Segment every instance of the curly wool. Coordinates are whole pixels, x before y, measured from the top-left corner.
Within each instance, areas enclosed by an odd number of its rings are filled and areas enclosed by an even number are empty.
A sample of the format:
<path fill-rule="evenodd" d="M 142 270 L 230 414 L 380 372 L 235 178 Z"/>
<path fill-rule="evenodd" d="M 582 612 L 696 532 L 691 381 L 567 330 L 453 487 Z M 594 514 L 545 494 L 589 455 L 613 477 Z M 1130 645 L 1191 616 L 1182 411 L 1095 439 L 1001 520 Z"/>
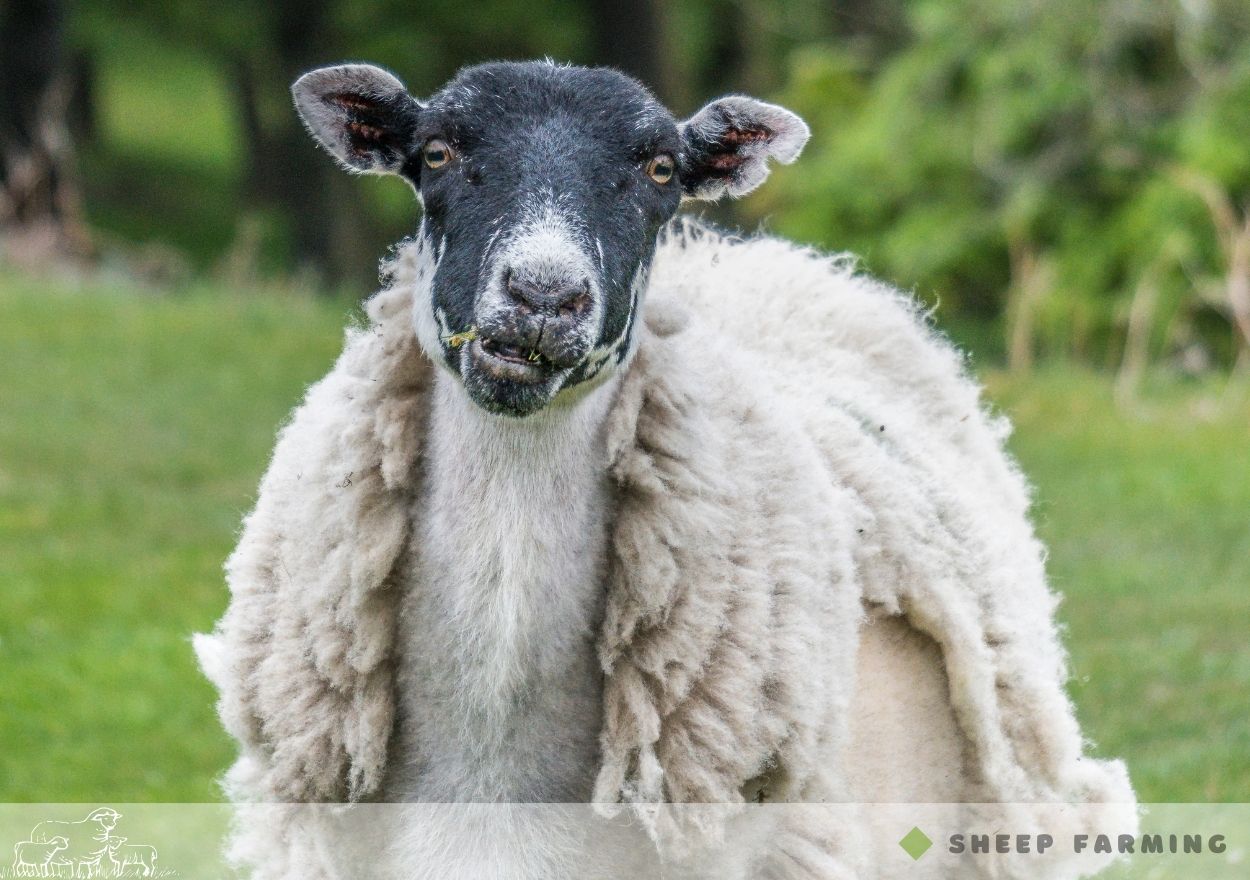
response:
<path fill-rule="evenodd" d="M 901 614 L 942 647 L 955 713 L 972 754 L 970 802 L 1132 801 L 1122 764 L 1084 759 L 1080 733 L 1063 687 L 1067 675 L 1040 547 L 1028 522 L 1028 487 L 1002 448 L 1008 426 L 986 414 L 955 350 L 929 330 L 909 298 L 855 273 L 851 264 L 768 238 L 733 240 L 688 223 L 676 223 L 663 236 L 653 268 L 640 343 L 609 416 L 610 473 L 618 489 L 606 610 L 599 646 L 605 677 L 602 761 L 594 796 L 602 804 L 678 802 L 742 803 L 749 787 L 780 801 L 843 799 L 838 756 L 845 742 L 863 605 Z M 409 324 L 414 291 L 427 284 L 414 242 L 398 253 L 390 285 L 368 302 L 368 326 L 349 331 L 343 355 L 284 427 L 239 545 L 226 567 L 232 600 L 214 635 L 196 637 L 202 665 L 221 692 L 219 711 L 242 753 L 227 782 L 233 799 L 296 802 L 368 800 L 382 777 L 394 714 L 393 668 L 398 582 L 421 470 L 421 445 L 432 366 L 417 346 Z"/>

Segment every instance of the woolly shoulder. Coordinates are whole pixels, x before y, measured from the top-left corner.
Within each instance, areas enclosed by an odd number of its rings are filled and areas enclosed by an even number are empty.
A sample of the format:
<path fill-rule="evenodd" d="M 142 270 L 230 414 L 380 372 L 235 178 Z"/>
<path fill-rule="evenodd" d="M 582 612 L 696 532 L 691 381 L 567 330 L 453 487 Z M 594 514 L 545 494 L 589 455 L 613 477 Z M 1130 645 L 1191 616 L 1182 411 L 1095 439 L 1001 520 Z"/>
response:
<path fill-rule="evenodd" d="M 1011 425 L 982 405 L 980 385 L 969 376 L 964 355 L 931 325 L 929 314 L 914 297 L 857 271 L 853 256 L 827 254 L 771 236 L 733 237 L 685 219 L 673 223 L 662 237 L 653 266 L 650 296 L 654 302 L 676 301 L 740 347 L 758 356 L 772 372 L 779 391 L 796 394 L 802 407 L 853 400 L 868 419 L 875 419 L 879 409 L 905 423 L 897 426 L 920 431 L 957 458 L 966 461 L 1009 510 L 1022 515 L 1029 506 L 1029 489 L 1002 447 Z"/>

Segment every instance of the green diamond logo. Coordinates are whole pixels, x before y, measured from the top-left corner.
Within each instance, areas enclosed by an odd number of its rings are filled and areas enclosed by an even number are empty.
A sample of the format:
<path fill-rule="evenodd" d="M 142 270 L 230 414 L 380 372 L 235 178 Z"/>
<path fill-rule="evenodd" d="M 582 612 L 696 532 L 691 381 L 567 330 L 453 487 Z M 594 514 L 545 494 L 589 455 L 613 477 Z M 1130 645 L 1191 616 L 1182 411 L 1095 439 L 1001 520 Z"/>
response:
<path fill-rule="evenodd" d="M 913 827 L 910 832 L 899 841 L 900 847 L 914 860 L 918 860 L 930 849 L 933 844 L 932 840 L 917 827 Z"/>

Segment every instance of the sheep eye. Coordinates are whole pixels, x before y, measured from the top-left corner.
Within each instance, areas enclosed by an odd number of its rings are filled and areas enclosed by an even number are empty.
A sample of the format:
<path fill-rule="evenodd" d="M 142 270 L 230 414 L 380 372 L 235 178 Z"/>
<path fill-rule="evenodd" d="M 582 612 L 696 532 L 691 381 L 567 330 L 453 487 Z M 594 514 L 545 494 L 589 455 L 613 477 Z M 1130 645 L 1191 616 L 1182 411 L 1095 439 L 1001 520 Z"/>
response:
<path fill-rule="evenodd" d="M 427 142 L 422 149 L 422 158 L 427 167 L 434 169 L 444 166 L 454 157 L 454 153 L 448 144 L 443 140 L 435 138 Z"/>
<path fill-rule="evenodd" d="M 672 156 L 668 154 L 659 154 L 651 159 L 646 168 L 646 173 L 652 180 L 661 185 L 666 184 L 671 180 L 675 172 L 675 164 Z"/>

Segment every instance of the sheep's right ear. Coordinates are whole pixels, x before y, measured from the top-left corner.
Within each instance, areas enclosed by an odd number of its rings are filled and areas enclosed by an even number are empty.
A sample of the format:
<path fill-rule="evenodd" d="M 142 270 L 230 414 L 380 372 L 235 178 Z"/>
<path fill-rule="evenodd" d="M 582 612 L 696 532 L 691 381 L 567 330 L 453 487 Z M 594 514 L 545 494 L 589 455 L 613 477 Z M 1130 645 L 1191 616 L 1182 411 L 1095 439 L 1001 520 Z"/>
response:
<path fill-rule="evenodd" d="M 715 200 L 724 195 L 739 197 L 755 189 L 768 177 L 770 158 L 787 165 L 798 157 L 810 134 L 808 127 L 800 117 L 785 108 L 745 96 L 732 95 L 711 102 L 679 126 L 682 142 L 679 175 L 686 197 L 696 199 Z"/>
<path fill-rule="evenodd" d="M 292 93 L 298 113 L 311 135 L 349 171 L 378 174 L 399 173 L 408 162 L 416 146 L 413 142 L 422 105 L 408 93 L 400 80 L 385 70 L 371 65 L 349 64 L 317 69 L 303 75 L 292 85 Z"/>

